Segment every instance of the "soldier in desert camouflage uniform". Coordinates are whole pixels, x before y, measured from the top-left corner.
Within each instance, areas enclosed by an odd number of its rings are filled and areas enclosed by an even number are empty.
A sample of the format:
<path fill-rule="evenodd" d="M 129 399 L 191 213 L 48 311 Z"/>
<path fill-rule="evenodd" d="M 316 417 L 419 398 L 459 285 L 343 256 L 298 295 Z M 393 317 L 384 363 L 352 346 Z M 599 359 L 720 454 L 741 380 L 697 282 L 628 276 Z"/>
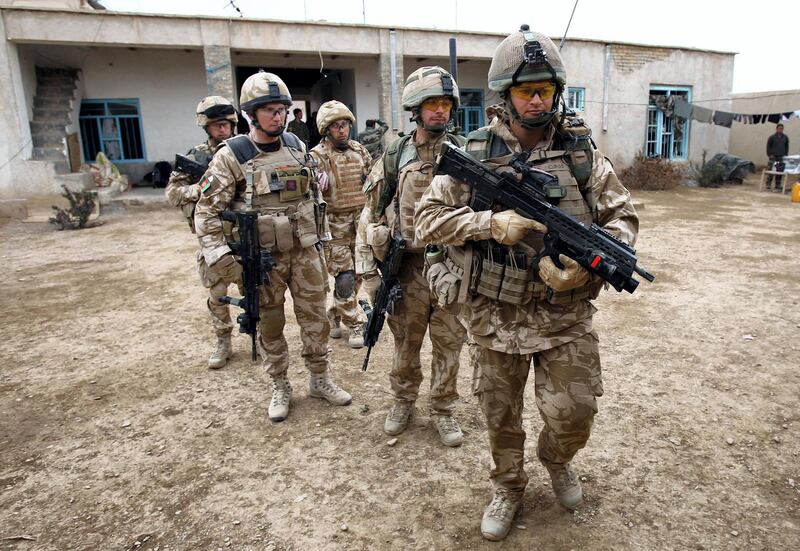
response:
<path fill-rule="evenodd" d="M 272 378 L 273 393 L 269 408 L 269 419 L 281 422 L 288 416 L 292 390 L 286 375 L 288 368 L 288 346 L 283 334 L 285 322 L 284 305 L 287 287 L 291 292 L 302 343 L 302 356 L 310 373 L 309 395 L 325 399 L 338 406 L 351 403 L 351 396 L 335 384 L 330 372 L 329 326 L 325 313 L 327 278 L 319 240 L 324 221 L 319 219 L 321 199 L 311 161 L 300 139 L 284 130 L 287 108 L 292 102 L 288 88 L 278 76 L 261 71 L 244 81 L 239 105 L 252 121 L 251 133 L 228 140 L 215 156 L 201 184 L 201 194 L 195 213 L 195 223 L 203 255 L 211 270 L 223 275 L 240 269 L 227 244 L 232 232 L 218 217 L 223 210 L 259 210 L 258 234 L 261 247 L 271 250 L 277 265 L 270 274 L 271 285 L 261 287 L 258 345 L 266 370 Z"/>
<path fill-rule="evenodd" d="M 202 254 L 198 251 L 196 258 L 201 282 L 209 291 L 207 306 L 217 338 L 217 345 L 208 361 L 209 368 L 218 369 L 225 365 L 232 354 L 231 336 L 232 328 L 229 306 L 220 302 L 219 298 L 226 295 L 228 287 L 231 283 L 240 284 L 239 278 L 233 280 L 221 277 L 209 269 Z M 196 123 L 206 131 L 208 139 L 190 150 L 186 156 L 201 165 L 207 165 L 223 141 L 232 136 L 239 120 L 232 102 L 220 96 L 210 96 L 203 99 L 198 105 L 196 111 Z M 200 196 L 200 187 L 189 174 L 177 170 L 172 172 L 165 190 L 167 202 L 172 206 L 180 208 L 191 230 L 195 234 L 194 219 L 195 205 Z"/>
<path fill-rule="evenodd" d="M 376 272 L 374 256 L 383 259 L 391 234 L 402 233 L 407 245 L 399 275 L 403 296 L 387 320 L 395 340 L 395 353 L 390 379 L 395 401 L 385 421 L 384 430 L 389 435 L 400 434 L 406 427 L 413 410 L 422 378 L 420 351 L 426 332 L 429 328 L 432 345 L 430 411 L 442 443 L 448 446 L 457 446 L 462 443 L 463 435 L 453 415 L 458 397 L 456 385 L 460 351 L 463 345 L 464 329 L 453 314 L 441 308 L 431 294 L 423 273 L 425 243 L 415 240 L 413 222 L 414 206 L 431 181 L 433 164 L 436 153 L 444 140 L 460 146 L 458 137 L 447 133 L 446 128 L 459 102 L 458 86 L 448 72 L 438 67 L 423 67 L 413 72 L 406 81 L 402 96 L 403 108 L 411 112 L 417 127 L 411 134 L 395 142 L 374 165 L 365 188 L 368 197 L 359 232 L 357 251 L 360 256 L 356 269 L 368 277 Z"/>
<path fill-rule="evenodd" d="M 534 371 L 536 403 L 543 421 L 537 447 L 538 456 L 551 475 L 553 490 L 563 506 L 574 509 L 582 500 L 582 488 L 569 462 L 588 440 L 599 397 L 603 393 L 597 335 L 592 329 L 592 316 L 596 309 L 591 303 L 604 285 L 569 258 L 560 256 L 561 269 L 548 256 L 541 259 L 536 270 L 534 261 L 543 245 L 542 236 L 547 228 L 510 210 L 471 211 L 469 186 L 443 174 L 435 178 L 416 209 L 417 238 L 447 245 L 447 260 L 428 272 L 429 282 L 441 300 L 462 302 L 459 313 L 468 330 L 474 386 L 486 418 L 494 467 L 490 474 L 496 491 L 480 523 L 484 537 L 493 541 L 506 537 L 528 481 L 524 468 L 523 392 L 532 363 Z M 489 126 L 469 134 L 466 150 L 498 170 L 507 170 L 511 152 L 530 151 L 529 164 L 557 176 L 566 194 L 558 206 L 587 224 L 593 221 L 632 246 L 638 231 L 638 219 L 627 190 L 621 185 L 609 161 L 591 144 L 589 130 L 580 119 L 564 112 L 561 101 L 567 75 L 558 50 L 549 38 L 524 26 L 497 46 L 489 72 L 489 88 L 499 93 L 505 102 L 489 110 L 493 117 Z"/>
<path fill-rule="evenodd" d="M 368 151 L 358 142 L 348 139 L 355 117 L 343 103 L 334 100 L 324 103 L 319 109 L 316 122 L 323 139 L 310 153 L 317 162 L 318 168 L 328 174 L 328 185 L 324 195 L 327 205 L 328 220 L 332 239 L 324 244 L 328 272 L 335 278 L 332 306 L 327 310 L 331 326 L 330 338 L 342 338 L 342 324 L 349 330 L 348 345 L 352 348 L 362 348 L 364 344 L 362 329 L 363 323 L 359 316 L 356 298 L 359 286 L 355 272 L 355 240 L 358 223 L 365 200 L 362 188 L 372 161 Z"/>
<path fill-rule="evenodd" d="M 364 131 L 358 135 L 357 139 L 367 150 L 370 154 L 372 159 L 375 160 L 379 158 L 383 152 L 383 138 L 388 129 L 388 125 L 380 119 L 371 119 L 366 122 L 366 127 Z"/>

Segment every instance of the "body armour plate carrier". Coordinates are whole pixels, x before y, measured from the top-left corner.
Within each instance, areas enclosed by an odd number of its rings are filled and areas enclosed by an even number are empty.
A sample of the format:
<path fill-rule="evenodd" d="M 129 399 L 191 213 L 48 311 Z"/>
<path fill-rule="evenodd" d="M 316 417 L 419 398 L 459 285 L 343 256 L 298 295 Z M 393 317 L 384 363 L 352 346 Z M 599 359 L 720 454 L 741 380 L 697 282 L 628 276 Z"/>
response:
<path fill-rule="evenodd" d="M 332 180 L 324 195 L 330 211 L 343 211 L 363 207 L 366 201 L 366 197 L 362 190 L 369 168 L 364 162 L 362 155 L 357 151 L 350 147 L 342 151 L 323 141 L 318 152 L 321 157 L 327 158 L 331 169 Z"/>

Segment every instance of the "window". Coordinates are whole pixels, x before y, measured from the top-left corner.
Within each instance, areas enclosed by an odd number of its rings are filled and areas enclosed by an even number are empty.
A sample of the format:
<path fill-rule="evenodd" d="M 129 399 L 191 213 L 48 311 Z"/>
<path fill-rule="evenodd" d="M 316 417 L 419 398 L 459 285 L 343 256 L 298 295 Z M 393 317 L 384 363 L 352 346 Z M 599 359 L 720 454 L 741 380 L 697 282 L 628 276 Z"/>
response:
<path fill-rule="evenodd" d="M 666 111 L 670 97 L 679 97 L 691 103 L 691 92 L 689 88 L 658 86 L 660 87 L 651 87 L 649 96 L 645 150 L 646 157 L 660 157 L 668 159 L 686 159 L 688 150 L 689 121 L 673 116 L 667 116 Z"/>
<path fill-rule="evenodd" d="M 123 99 L 119 100 L 82 100 L 79 118 L 83 154 L 84 160 L 89 162 L 94 161 L 98 152 L 103 151 L 108 159 L 115 162 L 121 162 L 137 160 L 145 160 L 145 156 L 139 107 L 139 101 L 135 99 Z"/>
<path fill-rule="evenodd" d="M 569 87 L 567 95 L 567 107 L 570 109 L 583 112 L 585 109 L 585 88 L 573 87 Z"/>
<path fill-rule="evenodd" d="M 460 107 L 457 113 L 457 124 L 464 134 L 466 134 L 483 126 L 484 124 L 484 101 L 483 90 L 479 89 L 462 89 L 460 92 Z"/>

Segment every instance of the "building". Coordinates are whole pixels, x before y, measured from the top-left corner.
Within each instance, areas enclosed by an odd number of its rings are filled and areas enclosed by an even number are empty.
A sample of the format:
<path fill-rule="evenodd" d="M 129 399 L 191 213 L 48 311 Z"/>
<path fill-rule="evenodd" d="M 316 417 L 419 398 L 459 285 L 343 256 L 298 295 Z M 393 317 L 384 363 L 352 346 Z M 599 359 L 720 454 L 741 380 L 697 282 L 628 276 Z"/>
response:
<path fill-rule="evenodd" d="M 298 105 L 310 114 L 324 101 L 335 98 L 349 105 L 362 129 L 365 120 L 379 116 L 399 132 L 413 127 L 398 103 L 405 76 L 424 64 L 448 67 L 449 37 L 457 37 L 458 77 L 463 107 L 458 119 L 466 131 L 484 124 L 484 108 L 500 99 L 485 86 L 491 55 L 505 35 L 328 23 L 133 14 L 94 10 L 85 0 L 0 0 L 0 30 L 7 39 L 0 51 L 0 87 L 6 131 L 0 139 L 0 197 L 21 197 L 57 191 L 61 176 L 103 151 L 135 182 L 159 160 L 170 160 L 205 138 L 203 132 L 194 126 L 194 109 L 199 99 L 213 92 L 238 101 L 238 90 L 245 78 L 262 67 L 284 77 Z M 703 151 L 728 151 L 729 129 L 697 124 L 678 125 L 653 105 L 660 97 L 676 94 L 691 100 L 729 97 L 732 85 L 734 53 L 575 39 L 568 39 L 563 54 L 568 71 L 570 105 L 583 112 L 599 148 L 620 167 L 629 164 L 638 151 L 679 160 L 699 160 Z M 709 106 L 729 110 L 730 101 L 723 99 Z"/>
<path fill-rule="evenodd" d="M 730 146 L 730 153 L 744 158 L 753 162 L 758 166 L 766 166 L 768 162 L 766 151 L 766 144 L 769 137 L 775 133 L 776 124 L 772 123 L 758 124 L 746 124 L 734 123 L 731 129 Z M 781 113 L 800 109 L 800 90 L 734 94 L 732 98 L 732 109 L 734 113 L 748 114 Z M 795 117 L 784 123 L 784 132 L 789 138 L 790 155 L 800 155 L 800 118 Z"/>

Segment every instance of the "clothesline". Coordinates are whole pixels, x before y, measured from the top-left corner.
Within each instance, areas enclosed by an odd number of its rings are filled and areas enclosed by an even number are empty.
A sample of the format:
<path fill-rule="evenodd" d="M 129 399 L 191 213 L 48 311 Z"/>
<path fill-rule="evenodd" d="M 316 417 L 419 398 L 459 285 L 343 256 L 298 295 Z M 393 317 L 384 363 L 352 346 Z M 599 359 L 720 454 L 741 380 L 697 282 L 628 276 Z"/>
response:
<path fill-rule="evenodd" d="M 680 118 L 694 120 L 698 122 L 726 127 L 730 128 L 734 121 L 746 124 L 757 124 L 770 123 L 775 124 L 788 121 L 794 118 L 800 118 L 800 110 L 762 114 L 748 114 L 734 113 L 706 108 L 690 103 L 679 97 L 670 96 L 665 105 L 658 107 L 664 110 L 667 115 L 673 115 Z"/>

